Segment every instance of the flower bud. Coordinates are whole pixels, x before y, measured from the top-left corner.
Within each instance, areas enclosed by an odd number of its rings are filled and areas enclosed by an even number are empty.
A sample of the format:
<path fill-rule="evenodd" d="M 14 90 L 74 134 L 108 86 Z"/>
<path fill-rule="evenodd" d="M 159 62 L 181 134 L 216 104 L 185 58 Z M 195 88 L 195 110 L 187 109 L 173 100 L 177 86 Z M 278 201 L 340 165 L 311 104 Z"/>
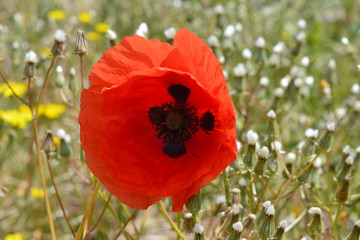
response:
<path fill-rule="evenodd" d="M 234 189 L 231 189 L 232 197 L 232 203 L 235 204 L 240 204 L 241 200 L 240 189 L 236 188 L 232 188 Z"/>
<path fill-rule="evenodd" d="M 78 81 L 76 81 L 76 73 L 75 68 L 72 67 L 69 72 L 69 78 L 68 85 L 69 83 L 69 88 L 73 94 L 77 94 L 79 89 L 78 86 Z"/>
<path fill-rule="evenodd" d="M 338 190 L 336 196 L 337 194 L 337 200 L 340 202 L 344 202 L 348 200 L 349 192 L 350 177 L 346 176 L 344 179 L 341 183 L 340 189 Z"/>
<path fill-rule="evenodd" d="M 354 160 L 352 156 L 348 156 L 345 160 L 344 164 L 343 164 L 341 169 L 336 176 L 336 178 L 338 182 L 342 182 L 348 173 L 349 173 L 354 162 Z"/>
<path fill-rule="evenodd" d="M 324 231 L 323 221 L 322 218 L 321 213 L 321 209 L 317 207 L 312 207 L 307 211 L 312 215 L 312 219 L 308 226 L 309 230 L 313 233 L 323 233 Z"/>
<path fill-rule="evenodd" d="M 195 238 L 193 239 L 198 240 L 206 240 L 205 236 L 204 235 L 204 228 L 200 223 L 196 223 L 194 227 Z"/>
<path fill-rule="evenodd" d="M 274 219 L 275 209 L 273 205 L 271 205 L 266 209 L 264 217 L 260 221 L 258 228 L 258 233 L 261 237 L 266 238 L 272 238 L 275 233 L 275 224 Z"/>
<path fill-rule="evenodd" d="M 196 213 L 200 211 L 202 207 L 202 203 L 201 194 L 200 191 L 198 194 L 192 195 L 186 204 L 186 209 L 193 213 Z"/>
<path fill-rule="evenodd" d="M 255 46 L 258 48 L 262 49 L 265 48 L 266 42 L 264 38 L 262 37 L 258 37 L 255 42 Z"/>
<path fill-rule="evenodd" d="M 63 68 L 61 66 L 57 66 L 56 70 L 55 83 L 58 88 L 62 88 L 63 87 L 65 82 L 65 78 L 63 72 Z"/>
<path fill-rule="evenodd" d="M 282 220 L 277 227 L 277 229 L 273 237 L 276 240 L 281 240 L 284 234 L 288 224 L 286 220 Z"/>
<path fill-rule="evenodd" d="M 117 33 L 110 29 L 108 29 L 106 35 L 106 36 L 109 40 L 111 48 L 112 47 L 116 45 Z"/>
<path fill-rule="evenodd" d="M 259 156 L 256 163 L 254 167 L 254 172 L 259 175 L 262 176 L 264 172 L 264 167 L 269 155 L 269 149 L 265 146 L 261 148 L 259 152 Z"/>
<path fill-rule="evenodd" d="M 357 220 L 355 223 L 355 224 L 352 230 L 348 236 L 347 236 L 345 240 L 359 240 L 360 236 L 360 220 Z"/>
<path fill-rule="evenodd" d="M 243 233 L 244 231 L 245 235 L 249 235 L 250 232 L 253 231 L 254 227 L 255 219 L 256 219 L 256 215 L 252 214 L 250 214 L 244 219 L 243 224 Z"/>
<path fill-rule="evenodd" d="M 49 158 L 51 153 L 55 152 L 56 148 L 55 146 L 52 132 L 49 130 L 48 130 L 43 140 L 41 149 L 46 153 L 47 158 Z"/>
<path fill-rule="evenodd" d="M 194 219 L 193 218 L 192 213 L 186 213 L 184 216 L 183 227 L 182 225 L 183 230 L 185 233 L 186 234 L 191 234 L 193 232 L 195 225 Z"/>
<path fill-rule="evenodd" d="M 264 218 L 267 208 L 271 206 L 271 202 L 269 201 L 264 201 L 266 202 L 262 203 L 263 208 L 259 215 L 257 217 L 256 215 L 256 219 L 255 221 L 256 225 L 259 225 L 263 218 Z"/>
<path fill-rule="evenodd" d="M 243 229 L 243 227 L 242 223 L 238 221 L 233 224 L 232 223 L 232 228 L 230 232 L 230 233 L 226 239 L 227 240 L 240 240 L 241 238 L 241 233 Z"/>
<path fill-rule="evenodd" d="M 331 139 L 333 134 L 335 130 L 335 123 L 332 123 L 328 124 L 326 132 L 323 134 L 319 141 L 319 146 L 321 149 L 328 150 L 330 147 L 331 143 Z"/>
<path fill-rule="evenodd" d="M 77 31 L 75 42 L 75 53 L 80 56 L 87 54 L 87 51 L 88 49 L 86 36 L 84 31 L 78 30 Z"/>
<path fill-rule="evenodd" d="M 38 59 L 36 54 L 34 51 L 30 51 L 25 54 L 25 60 L 26 64 L 24 70 L 24 74 L 25 78 L 29 79 L 33 79 L 36 75 L 36 71 L 35 64 L 37 63 Z"/>
<path fill-rule="evenodd" d="M 307 140 L 302 148 L 302 150 L 303 154 L 308 156 L 313 154 L 315 150 L 317 144 L 316 143 L 316 139 L 318 136 L 318 130 L 313 129 L 309 128 L 305 130 L 305 135 L 307 138 Z"/>
<path fill-rule="evenodd" d="M 54 36 L 55 41 L 53 46 L 51 50 L 51 52 L 53 55 L 54 56 L 61 55 L 65 47 L 66 36 L 64 31 L 60 29 L 59 29 L 55 31 Z"/>

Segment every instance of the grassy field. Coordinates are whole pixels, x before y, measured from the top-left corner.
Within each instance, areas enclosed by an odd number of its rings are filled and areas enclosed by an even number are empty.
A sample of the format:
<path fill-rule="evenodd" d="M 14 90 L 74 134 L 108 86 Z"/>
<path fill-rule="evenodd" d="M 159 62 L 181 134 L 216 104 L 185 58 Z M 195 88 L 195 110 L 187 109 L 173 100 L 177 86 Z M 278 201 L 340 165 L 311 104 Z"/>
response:
<path fill-rule="evenodd" d="M 0 2 L 0 240 L 45 239 L 63 239 L 114 239 L 203 239 L 240 239 L 240 235 L 234 236 L 233 223 L 241 222 L 243 226 L 241 237 L 248 239 L 268 239 L 262 233 L 283 220 L 287 220 L 286 239 L 345 239 L 354 227 L 360 234 L 360 222 L 357 229 L 353 226 L 360 217 L 360 87 L 360 2 L 355 0 L 306 1 L 290 1 L 241 0 L 227 1 L 136 0 L 76 1 L 13 0 Z M 101 186 L 97 194 L 92 194 L 97 181 L 87 167 L 80 143 L 78 121 L 82 71 L 88 88 L 87 77 L 92 67 L 105 51 L 125 37 L 138 33 L 147 38 L 172 43 L 171 28 L 178 30 L 187 28 L 206 42 L 221 62 L 237 115 L 238 158 L 223 175 L 227 181 L 220 176 L 201 190 L 203 209 L 184 223 L 185 213 L 171 213 L 171 200 L 166 198 L 161 201 L 170 217 L 168 220 L 159 203 L 146 210 L 134 210 L 121 203 Z M 83 65 L 74 49 L 76 33 L 79 28 L 85 32 L 88 41 L 87 54 L 83 56 Z M 249 214 L 260 216 L 268 209 L 261 204 L 268 200 L 275 206 L 275 213 L 262 217 L 269 220 L 267 228 L 258 223 L 246 225 L 250 221 Z M 66 38 L 61 55 L 53 56 L 54 34 L 59 28 L 65 32 Z M 43 143 L 47 130 L 53 133 L 54 151 L 50 157 L 43 151 L 38 155 L 39 147 L 50 147 Z M 185 234 L 184 225 L 194 220 L 204 226 L 204 234 Z M 31 50 L 35 52 L 37 60 L 32 67 L 36 72 L 35 77 L 30 73 L 26 62 L 34 55 L 24 56 Z M 265 145 L 271 152 L 265 155 L 264 167 L 258 166 L 264 153 L 259 151 Z M 307 213 L 311 207 L 321 208 L 320 220 L 315 220 L 317 213 Z M 28 106 L 29 102 L 38 116 L 35 121 Z M 175 223 L 182 233 L 176 233 L 171 223 Z M 245 164 L 251 158 L 252 165 Z"/>

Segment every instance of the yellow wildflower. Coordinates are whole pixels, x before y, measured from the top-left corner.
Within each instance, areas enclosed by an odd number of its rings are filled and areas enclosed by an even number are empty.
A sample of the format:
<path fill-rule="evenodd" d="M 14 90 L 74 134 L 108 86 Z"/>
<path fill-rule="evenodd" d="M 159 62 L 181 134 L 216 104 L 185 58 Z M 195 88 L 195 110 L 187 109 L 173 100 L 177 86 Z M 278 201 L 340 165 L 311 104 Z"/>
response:
<path fill-rule="evenodd" d="M 50 11 L 48 14 L 48 18 L 54 20 L 62 20 L 66 18 L 66 14 L 65 11 L 57 9 L 57 10 Z"/>
<path fill-rule="evenodd" d="M 31 187 L 30 190 L 30 194 L 35 198 L 39 199 L 44 197 L 44 193 L 43 189 L 40 189 L 36 187 Z"/>
<path fill-rule="evenodd" d="M 13 234 L 9 234 L 5 236 L 4 240 L 23 240 L 26 238 L 20 233 L 11 233 Z"/>
<path fill-rule="evenodd" d="M 60 147 L 60 138 L 58 137 L 54 137 L 53 139 L 55 147 L 58 148 Z"/>
<path fill-rule="evenodd" d="M 30 110 L 25 105 L 21 105 L 23 106 L 20 106 L 19 110 L 12 109 L 8 110 L 0 110 L 0 117 L 3 121 L 12 125 L 16 127 L 23 128 L 21 129 L 25 128 L 25 127 L 27 123 L 28 122 L 32 120 L 32 116 Z"/>
<path fill-rule="evenodd" d="M 54 119 L 58 118 L 62 114 L 65 112 L 65 106 L 58 104 L 48 104 L 46 105 L 40 105 L 39 110 L 39 114 L 37 115 L 42 115 L 50 119 Z"/>
<path fill-rule="evenodd" d="M 102 36 L 96 32 L 88 32 L 87 35 L 87 39 L 93 41 L 97 41 L 102 39 Z"/>
<path fill-rule="evenodd" d="M 43 48 L 41 51 L 41 54 L 42 56 L 47 58 L 51 58 L 52 54 L 51 49 L 49 47 L 45 47 L 47 48 Z"/>
<path fill-rule="evenodd" d="M 79 21 L 84 22 L 82 23 L 87 23 L 91 21 L 92 17 L 89 12 L 82 12 L 78 14 L 78 17 Z"/>
<path fill-rule="evenodd" d="M 320 88 L 322 89 L 331 87 L 330 86 L 330 84 L 325 80 L 321 80 L 320 83 Z"/>
<path fill-rule="evenodd" d="M 27 89 L 27 85 L 20 82 L 11 82 L 9 83 L 11 87 L 19 97 L 22 97 L 25 93 Z M 10 89 L 5 83 L 1 83 L 0 86 L 0 93 L 1 93 L 7 98 L 15 95 L 13 93 Z"/>
<path fill-rule="evenodd" d="M 109 28 L 110 30 L 110 26 L 108 24 L 104 23 L 99 23 L 95 25 L 95 30 L 98 32 L 102 33 L 106 33 Z"/>

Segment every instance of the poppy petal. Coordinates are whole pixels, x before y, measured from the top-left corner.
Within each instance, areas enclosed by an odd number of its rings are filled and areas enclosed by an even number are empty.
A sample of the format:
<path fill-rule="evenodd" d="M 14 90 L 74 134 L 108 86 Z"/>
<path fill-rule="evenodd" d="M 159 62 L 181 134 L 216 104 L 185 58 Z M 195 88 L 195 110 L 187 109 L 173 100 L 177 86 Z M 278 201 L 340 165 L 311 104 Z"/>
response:
<path fill-rule="evenodd" d="M 94 85 L 99 85 L 104 87 L 108 87 L 114 84 L 119 84 L 127 80 L 121 77 L 135 71 L 155 67 L 159 67 L 162 62 L 174 48 L 174 47 L 167 43 L 164 43 L 154 39 L 152 40 L 147 40 L 137 35 L 126 37 L 117 45 L 106 51 L 98 62 L 94 66 L 89 77 L 90 82 Z"/>

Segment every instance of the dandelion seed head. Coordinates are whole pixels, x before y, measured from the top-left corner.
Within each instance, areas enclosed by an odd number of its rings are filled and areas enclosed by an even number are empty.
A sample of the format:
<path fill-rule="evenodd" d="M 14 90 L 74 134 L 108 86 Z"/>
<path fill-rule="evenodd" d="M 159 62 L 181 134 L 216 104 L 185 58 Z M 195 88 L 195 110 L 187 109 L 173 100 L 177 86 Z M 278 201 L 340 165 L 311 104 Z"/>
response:
<path fill-rule="evenodd" d="M 251 51 L 249 50 L 251 49 L 245 48 L 242 52 L 242 54 L 243 58 L 247 60 L 251 59 L 252 55 Z"/>
<path fill-rule="evenodd" d="M 276 118 L 276 114 L 274 110 L 271 109 L 267 114 L 267 118 L 268 117 L 272 119 L 275 119 Z"/>
<path fill-rule="evenodd" d="M 353 157 L 352 156 L 348 156 L 345 161 L 346 164 L 349 165 L 353 165 L 354 161 Z"/>
<path fill-rule="evenodd" d="M 264 87 L 269 85 L 269 78 L 266 76 L 262 76 L 260 79 L 260 85 Z"/>
<path fill-rule="evenodd" d="M 204 228 L 200 223 L 196 223 L 194 227 L 194 233 L 197 234 L 202 234 L 204 232 Z"/>
<path fill-rule="evenodd" d="M 219 39 L 214 35 L 210 35 L 207 41 L 210 47 L 218 47 L 220 46 Z"/>
<path fill-rule="evenodd" d="M 164 34 L 166 38 L 166 39 L 170 40 L 175 38 L 174 37 L 176 33 L 176 29 L 173 27 L 171 27 L 167 29 L 164 31 Z"/>
<path fill-rule="evenodd" d="M 257 38 L 255 42 L 255 46 L 258 48 L 265 48 L 266 42 L 264 38 L 260 36 L 260 37 Z"/>
<path fill-rule="evenodd" d="M 260 149 L 259 154 L 259 156 L 264 159 L 266 159 L 268 157 L 269 153 L 269 149 L 265 146 L 264 146 Z"/>
<path fill-rule="evenodd" d="M 307 25 L 306 21 L 304 19 L 300 19 L 297 21 L 297 25 L 299 29 L 305 29 Z"/>
<path fill-rule="evenodd" d="M 28 51 L 25 55 L 25 62 L 30 63 L 34 63 L 38 62 L 37 54 L 33 51 L 32 50 Z"/>
<path fill-rule="evenodd" d="M 243 228 L 243 226 L 241 222 L 237 222 L 232 225 L 232 226 L 234 230 L 238 232 L 242 232 Z"/>
<path fill-rule="evenodd" d="M 287 220 L 283 220 L 279 222 L 279 227 L 282 227 L 280 228 L 286 229 L 288 225 L 288 224 Z"/>
<path fill-rule="evenodd" d="M 116 40 L 117 36 L 116 32 L 112 31 L 114 30 L 108 29 L 106 33 L 107 38 L 110 40 Z"/>
<path fill-rule="evenodd" d="M 265 211 L 267 215 L 268 215 L 271 216 L 269 215 L 274 216 L 275 214 L 275 209 L 273 205 L 270 205 L 267 209 L 266 207 L 266 211 Z"/>
<path fill-rule="evenodd" d="M 308 211 L 309 214 L 314 215 L 316 214 L 321 215 L 321 209 L 318 207 L 311 207 Z"/>
<path fill-rule="evenodd" d="M 57 29 L 54 34 L 55 41 L 59 42 L 62 43 L 60 42 L 65 42 L 66 38 L 65 32 L 63 30 L 59 29 Z"/>

